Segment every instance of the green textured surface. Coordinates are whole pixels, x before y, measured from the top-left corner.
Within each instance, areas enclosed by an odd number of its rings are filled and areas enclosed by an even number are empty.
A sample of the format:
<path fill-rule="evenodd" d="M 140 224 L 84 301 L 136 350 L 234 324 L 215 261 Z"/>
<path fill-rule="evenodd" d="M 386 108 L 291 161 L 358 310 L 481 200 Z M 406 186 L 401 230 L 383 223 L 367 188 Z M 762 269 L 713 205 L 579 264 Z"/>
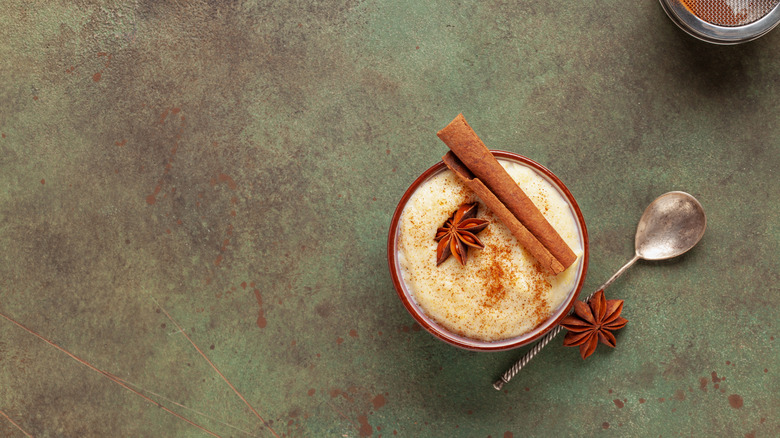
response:
<path fill-rule="evenodd" d="M 223 436 L 272 436 L 157 309 L 154 299 L 166 308 L 280 436 L 492 436 L 780 436 L 778 328 L 780 189 L 780 30 L 743 46 L 719 47 L 698 42 L 675 27 L 655 1 L 366 1 L 128 2 L 3 1 L 0 22 L 0 310 L 101 369 L 236 426 L 248 434 L 164 403 Z M 646 204 L 669 189 L 695 194 L 708 214 L 708 232 L 693 252 L 671 263 L 640 263 L 608 290 L 608 297 L 623 298 L 629 325 L 619 333 L 615 351 L 601 347 L 587 362 L 557 340 L 500 393 L 490 383 L 526 350 L 490 354 L 461 351 L 420 330 L 395 296 L 386 264 L 386 237 L 392 211 L 408 185 L 447 151 L 434 133 L 462 111 L 489 147 L 521 153 L 547 166 L 567 184 L 582 208 L 591 235 L 591 262 L 585 292 L 589 293 L 632 256 L 635 225 Z M 0 318 L 0 436 L 25 436 L 5 416 L 33 436 L 202 436 L 206 434 L 127 391 L 8 322 Z"/>

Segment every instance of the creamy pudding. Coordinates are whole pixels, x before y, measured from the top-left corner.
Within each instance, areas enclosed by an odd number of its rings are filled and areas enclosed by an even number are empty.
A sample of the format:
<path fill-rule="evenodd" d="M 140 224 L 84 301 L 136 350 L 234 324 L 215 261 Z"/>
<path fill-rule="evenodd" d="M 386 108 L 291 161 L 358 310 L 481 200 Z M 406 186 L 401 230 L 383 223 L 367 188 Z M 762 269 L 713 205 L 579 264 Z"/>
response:
<path fill-rule="evenodd" d="M 517 162 L 498 159 L 512 178 L 529 197 L 577 256 L 576 262 L 558 275 L 547 274 L 517 241 L 507 228 L 484 206 L 473 192 L 451 171 L 445 170 L 430 177 L 417 188 L 404 206 L 398 225 L 397 256 L 402 280 L 415 302 L 430 319 L 450 332 L 479 341 L 499 341 L 523 335 L 551 317 L 577 287 L 578 273 L 582 260 L 583 246 L 573 209 L 561 193 L 534 169 Z M 437 230 L 462 204 L 479 202 L 478 217 L 491 222 L 478 236 L 485 249 L 470 249 L 465 267 L 452 256 L 437 267 L 435 234 Z"/>

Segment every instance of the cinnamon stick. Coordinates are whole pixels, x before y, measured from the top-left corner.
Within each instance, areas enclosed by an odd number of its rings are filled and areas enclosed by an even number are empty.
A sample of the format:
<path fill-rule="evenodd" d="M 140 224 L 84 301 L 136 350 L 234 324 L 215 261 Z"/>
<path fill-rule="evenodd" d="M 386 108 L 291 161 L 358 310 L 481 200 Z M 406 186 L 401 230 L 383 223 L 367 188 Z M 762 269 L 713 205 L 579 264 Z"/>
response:
<path fill-rule="evenodd" d="M 443 157 L 443 161 L 451 171 L 459 177 L 509 229 L 523 247 L 549 272 L 557 274 L 565 269 L 561 264 L 539 240 L 524 226 L 518 220 L 502 202 L 479 179 L 475 178 L 462 162 L 450 151 Z"/>
<path fill-rule="evenodd" d="M 436 134 L 451 149 L 455 156 L 450 158 L 445 155 L 445 162 L 456 173 L 509 228 L 521 244 L 547 269 L 556 274 L 568 268 L 576 259 L 576 255 L 528 197 L 500 164 L 468 124 L 461 113 L 450 123 Z M 508 210 L 515 219 L 522 225 L 522 229 L 508 223 L 514 223 L 511 219 L 503 219 L 507 215 L 502 210 Z M 541 251 L 539 246 L 543 247 L 546 251 Z M 460 163 L 453 160 L 456 156 Z M 529 234 L 535 239 L 530 239 Z"/>

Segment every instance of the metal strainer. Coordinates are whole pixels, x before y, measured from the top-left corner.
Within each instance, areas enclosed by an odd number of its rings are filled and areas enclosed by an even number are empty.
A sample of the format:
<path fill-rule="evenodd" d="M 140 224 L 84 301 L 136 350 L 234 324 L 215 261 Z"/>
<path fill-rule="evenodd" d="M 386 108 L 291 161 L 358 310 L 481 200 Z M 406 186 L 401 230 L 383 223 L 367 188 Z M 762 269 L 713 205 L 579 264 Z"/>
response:
<path fill-rule="evenodd" d="M 692 36 L 708 42 L 719 44 L 737 44 L 755 39 L 767 33 L 780 22 L 780 0 L 659 0 L 662 6 L 670 18 L 680 27 Z"/>

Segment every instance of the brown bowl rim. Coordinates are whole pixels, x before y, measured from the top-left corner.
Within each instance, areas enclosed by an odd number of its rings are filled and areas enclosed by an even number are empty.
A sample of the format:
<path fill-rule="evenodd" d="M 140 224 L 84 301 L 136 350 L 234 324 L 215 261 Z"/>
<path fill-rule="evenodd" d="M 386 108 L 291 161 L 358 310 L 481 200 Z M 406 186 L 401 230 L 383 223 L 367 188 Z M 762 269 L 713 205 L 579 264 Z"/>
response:
<path fill-rule="evenodd" d="M 582 274 L 574 291 L 565 303 L 565 308 L 556 318 L 547 320 L 532 330 L 537 332 L 533 336 L 522 339 L 527 333 L 517 337 L 518 341 L 513 343 L 491 346 L 490 342 L 474 340 L 474 344 L 468 344 L 456 338 L 449 338 L 443 335 L 440 331 L 446 332 L 458 336 L 441 326 L 434 327 L 410 301 L 404 292 L 400 277 L 400 272 L 395 269 L 397 265 L 397 257 L 395 246 L 400 216 L 410 197 L 419 186 L 431 176 L 443 170 L 447 166 L 441 161 L 437 162 L 421 174 L 406 190 L 400 200 L 392 217 L 388 237 L 387 253 L 389 268 L 395 290 L 407 311 L 412 315 L 416 322 L 437 338 L 457 347 L 469 350 L 480 351 L 503 351 L 524 346 L 538 339 L 557 325 L 567 315 L 581 291 L 587 275 L 589 258 L 589 240 L 587 228 L 581 211 L 573 195 L 562 181 L 552 172 L 544 166 L 529 158 L 512 152 L 499 150 L 491 150 L 492 154 L 498 158 L 503 158 L 520 162 L 543 174 L 557 185 L 572 207 L 582 231 L 583 241 Z M 506 342 L 506 340 L 496 342 Z"/>

